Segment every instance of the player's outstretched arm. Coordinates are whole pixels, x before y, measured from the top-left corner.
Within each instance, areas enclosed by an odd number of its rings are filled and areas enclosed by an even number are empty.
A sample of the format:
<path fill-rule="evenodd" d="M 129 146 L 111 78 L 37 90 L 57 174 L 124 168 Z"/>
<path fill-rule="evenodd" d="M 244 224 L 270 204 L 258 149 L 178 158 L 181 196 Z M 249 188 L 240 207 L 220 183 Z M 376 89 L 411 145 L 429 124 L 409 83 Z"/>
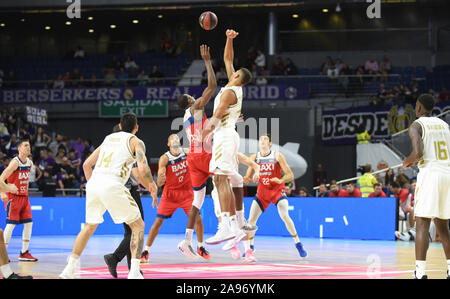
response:
<path fill-rule="evenodd" d="M 224 51 L 224 62 L 228 78 L 230 80 L 235 71 L 234 68 L 233 64 L 234 58 L 233 39 L 238 36 L 238 32 L 230 29 L 226 30 L 226 37 L 227 35 L 226 43 Z"/>
<path fill-rule="evenodd" d="M 423 149 L 422 132 L 422 128 L 420 124 L 416 122 L 413 122 L 409 128 L 409 136 L 411 140 L 412 144 L 412 151 L 410 155 L 403 161 L 403 166 L 406 167 L 412 167 L 423 155 Z"/>
<path fill-rule="evenodd" d="M 236 95 L 233 91 L 229 90 L 225 90 L 221 96 L 219 104 L 212 117 L 209 119 L 207 127 L 202 131 L 202 140 L 206 140 L 205 139 L 215 128 L 219 123 L 229 106 L 235 104 L 236 100 Z"/>
<path fill-rule="evenodd" d="M 239 163 L 241 163 L 249 167 L 247 171 L 248 174 L 248 172 L 251 168 L 252 172 L 251 170 L 252 173 L 254 170 L 255 174 L 253 176 L 253 182 L 255 183 L 260 180 L 259 179 L 260 168 L 258 164 L 255 161 L 254 163 L 255 158 L 253 156 L 255 155 L 250 155 L 252 156 L 248 157 L 244 154 L 240 153 L 238 153 L 238 157 Z M 247 179 L 244 181 L 248 181 L 247 184 L 249 183 L 249 178 L 251 177 L 251 173 L 250 174 L 247 178 L 247 174 L 246 175 Z"/>
<path fill-rule="evenodd" d="M 286 161 L 284 155 L 282 155 L 279 151 L 278 154 L 278 161 L 280 165 L 283 174 L 285 175 L 280 179 L 276 178 L 272 178 L 271 181 L 280 184 L 284 184 L 290 182 L 294 179 L 294 176 L 292 171 Z"/>
<path fill-rule="evenodd" d="M 208 85 L 203 92 L 201 97 L 196 100 L 193 105 L 191 111 L 191 115 L 193 111 L 203 109 L 209 101 L 214 93 L 217 87 L 217 80 L 210 59 L 210 48 L 205 45 L 201 45 L 200 48 L 201 55 L 205 63 L 206 69 L 207 71 Z"/>
<path fill-rule="evenodd" d="M 135 153 L 137 165 L 138 165 L 138 171 L 140 176 L 144 182 L 144 187 L 146 187 L 151 194 L 153 200 L 157 199 L 157 187 L 153 179 L 150 167 L 149 168 L 148 162 L 146 156 L 146 148 L 144 142 L 136 137 L 132 137 L 130 140 L 130 146 L 131 150 Z"/>
<path fill-rule="evenodd" d="M 96 164 L 98 159 L 101 147 L 100 145 L 97 149 L 95 149 L 93 153 L 87 158 L 83 164 L 83 168 L 86 180 L 87 181 L 89 181 L 90 177 L 92 176 L 93 168 Z"/>

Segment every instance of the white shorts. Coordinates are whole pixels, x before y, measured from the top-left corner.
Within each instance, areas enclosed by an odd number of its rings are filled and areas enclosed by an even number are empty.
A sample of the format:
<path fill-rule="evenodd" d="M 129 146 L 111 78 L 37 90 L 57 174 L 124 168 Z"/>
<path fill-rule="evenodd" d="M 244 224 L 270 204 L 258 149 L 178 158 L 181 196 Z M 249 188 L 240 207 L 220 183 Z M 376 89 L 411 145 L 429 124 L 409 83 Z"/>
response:
<path fill-rule="evenodd" d="M 235 173 L 238 168 L 238 153 L 240 142 L 240 138 L 238 133 L 233 129 L 222 129 L 214 133 L 213 138 L 212 156 L 210 163 L 209 170 L 211 173 L 225 175 L 231 175 Z"/>
<path fill-rule="evenodd" d="M 418 217 L 430 218 L 449 219 L 450 217 L 450 171 L 447 171 L 434 168 L 424 168 L 419 170 L 415 192 L 414 215 Z"/>
<path fill-rule="evenodd" d="M 128 190 L 123 184 L 106 180 L 90 179 L 86 185 L 86 223 L 93 224 L 101 224 L 104 220 L 103 215 L 107 209 L 111 217 L 116 224 L 124 223 L 129 224 L 134 222 L 140 218 L 141 216 L 138 206 Z"/>

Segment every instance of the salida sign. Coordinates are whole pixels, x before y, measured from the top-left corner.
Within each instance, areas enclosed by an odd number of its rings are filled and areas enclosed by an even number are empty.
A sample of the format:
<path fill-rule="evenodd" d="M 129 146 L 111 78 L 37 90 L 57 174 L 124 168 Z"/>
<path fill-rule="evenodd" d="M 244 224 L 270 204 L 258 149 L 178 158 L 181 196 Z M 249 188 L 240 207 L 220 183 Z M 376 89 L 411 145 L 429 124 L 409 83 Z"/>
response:
<path fill-rule="evenodd" d="M 358 128 L 362 125 L 367 129 L 372 139 L 390 139 L 391 135 L 408 128 L 415 119 L 415 107 L 412 105 L 404 105 L 402 106 L 380 107 L 369 107 L 340 110 L 326 111 L 322 112 L 322 141 L 326 144 L 352 144 L 356 143 L 356 136 Z M 435 116 L 450 109 L 450 103 L 446 104 L 437 104 L 433 112 Z"/>

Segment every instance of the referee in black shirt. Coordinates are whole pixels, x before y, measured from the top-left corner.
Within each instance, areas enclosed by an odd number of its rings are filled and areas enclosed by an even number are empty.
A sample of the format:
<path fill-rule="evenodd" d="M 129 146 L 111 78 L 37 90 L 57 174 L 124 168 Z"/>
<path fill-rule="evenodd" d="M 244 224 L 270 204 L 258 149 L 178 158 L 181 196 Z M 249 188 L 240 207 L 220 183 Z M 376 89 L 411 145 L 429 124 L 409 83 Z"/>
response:
<path fill-rule="evenodd" d="M 124 233 L 124 237 L 120 244 L 114 252 L 115 253 L 108 254 L 104 256 L 104 260 L 108 267 L 109 272 L 113 277 L 117 278 L 117 273 L 116 268 L 118 263 L 122 261 L 125 256 L 127 257 L 128 270 L 130 269 L 131 263 L 131 258 L 130 243 L 132 232 L 130 228 L 127 224 L 123 223 L 125 231 Z M 130 191 L 131 196 L 132 196 L 139 208 L 141 214 L 141 218 L 144 219 L 144 215 L 140 195 L 138 188 L 139 184 L 138 180 L 135 175 L 132 174 L 135 170 L 137 176 L 137 163 L 134 163 L 131 172 L 129 180 L 127 181 L 125 185 Z M 119 132 L 120 130 L 119 126 L 117 125 L 113 127 L 113 132 Z"/>

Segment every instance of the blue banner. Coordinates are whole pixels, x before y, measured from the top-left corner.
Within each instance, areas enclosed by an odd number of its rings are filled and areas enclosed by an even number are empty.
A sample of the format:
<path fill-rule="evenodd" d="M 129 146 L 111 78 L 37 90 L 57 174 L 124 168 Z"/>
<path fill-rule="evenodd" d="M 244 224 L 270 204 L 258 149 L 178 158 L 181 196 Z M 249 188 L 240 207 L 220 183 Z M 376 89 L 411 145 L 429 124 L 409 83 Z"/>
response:
<path fill-rule="evenodd" d="M 322 139 L 323 143 L 328 145 L 345 144 L 356 144 L 356 136 L 358 128 L 362 124 L 366 129 L 370 135 L 372 140 L 381 139 L 390 139 L 391 135 L 408 128 L 416 118 L 415 115 L 415 105 L 408 104 L 399 106 L 372 106 L 338 110 L 322 111 Z M 439 102 L 435 107 L 433 114 L 437 115 L 450 109 L 450 102 Z"/>
<path fill-rule="evenodd" d="M 384 240 L 394 240 L 396 205 L 396 198 L 321 198 L 289 197 L 289 214 L 293 221 L 300 237 Z M 33 235 L 77 235 L 85 222 L 85 197 L 53 197 L 49 198 L 33 197 L 30 199 L 33 221 Z M 279 215 L 277 207 L 271 204 L 258 219 L 256 237 L 264 235 L 291 237 Z M 184 234 L 187 223 L 187 217 L 183 209 L 178 209 L 170 219 L 165 219 L 159 233 L 168 234 Z M 213 202 L 211 198 L 207 195 L 201 210 L 205 234 L 212 235 L 216 233 L 218 222 L 215 216 Z M 96 230 L 95 234 L 123 234 L 123 226 L 114 224 L 107 211 L 104 215 L 104 221 Z M 145 233 L 148 233 L 156 217 L 156 209 L 151 206 L 152 200 L 148 197 L 143 197 L 142 201 L 144 213 Z M 248 219 L 253 199 L 247 196 L 244 200 L 245 217 Z M 18 225 L 13 232 L 14 236 L 21 236 L 23 225 Z M 0 220 L 5 226 L 5 210 L 0 208 Z"/>
<path fill-rule="evenodd" d="M 155 86 L 153 87 L 116 87 L 94 88 L 41 89 L 12 89 L 0 91 L 0 103 L 4 104 L 39 103 L 85 102 L 112 100 L 175 100 L 183 94 L 188 94 L 196 98 L 201 96 L 206 86 Z M 273 100 L 296 99 L 305 99 L 309 97 L 309 87 L 305 85 L 253 85 L 244 87 L 244 100 Z M 221 89 L 217 88 L 216 93 Z"/>

